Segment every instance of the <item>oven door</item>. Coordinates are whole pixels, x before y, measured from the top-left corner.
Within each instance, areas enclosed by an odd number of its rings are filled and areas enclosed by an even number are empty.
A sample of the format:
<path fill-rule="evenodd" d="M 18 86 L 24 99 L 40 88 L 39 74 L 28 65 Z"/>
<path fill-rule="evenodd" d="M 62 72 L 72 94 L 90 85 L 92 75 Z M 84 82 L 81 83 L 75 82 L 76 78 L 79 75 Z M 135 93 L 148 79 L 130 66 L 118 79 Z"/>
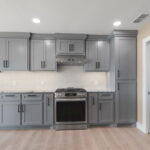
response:
<path fill-rule="evenodd" d="M 86 99 L 59 99 L 55 101 L 55 124 L 74 124 L 87 123 L 87 103 Z"/>

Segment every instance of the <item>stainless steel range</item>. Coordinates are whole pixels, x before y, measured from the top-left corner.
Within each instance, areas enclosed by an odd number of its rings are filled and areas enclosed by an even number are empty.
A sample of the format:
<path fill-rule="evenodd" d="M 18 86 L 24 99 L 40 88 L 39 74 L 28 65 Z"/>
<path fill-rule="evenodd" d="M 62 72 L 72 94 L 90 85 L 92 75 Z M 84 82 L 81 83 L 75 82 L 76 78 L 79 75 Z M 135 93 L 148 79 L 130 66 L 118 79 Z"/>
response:
<path fill-rule="evenodd" d="M 86 90 L 79 88 L 67 88 L 65 89 L 57 89 L 55 92 L 55 128 L 56 130 L 67 129 L 83 129 L 87 128 L 87 94 Z"/>

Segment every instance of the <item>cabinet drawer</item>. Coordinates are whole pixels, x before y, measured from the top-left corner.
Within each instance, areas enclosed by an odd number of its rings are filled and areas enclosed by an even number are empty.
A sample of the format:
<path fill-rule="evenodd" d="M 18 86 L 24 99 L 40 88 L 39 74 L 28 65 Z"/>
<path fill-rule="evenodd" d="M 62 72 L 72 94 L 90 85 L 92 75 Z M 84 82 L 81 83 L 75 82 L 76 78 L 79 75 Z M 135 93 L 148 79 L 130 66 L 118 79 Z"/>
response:
<path fill-rule="evenodd" d="M 23 94 L 22 97 L 23 100 L 42 100 L 42 94 Z"/>
<path fill-rule="evenodd" d="M 21 97 L 21 95 L 19 94 L 8 93 L 6 94 L 0 94 L 0 101 L 4 101 L 2 100 L 6 101 L 10 101 L 11 100 L 12 101 L 13 100 L 17 101 L 15 100 L 19 101 Z"/>
<path fill-rule="evenodd" d="M 113 100 L 113 93 L 99 93 L 98 98 L 100 101 L 103 100 Z"/>

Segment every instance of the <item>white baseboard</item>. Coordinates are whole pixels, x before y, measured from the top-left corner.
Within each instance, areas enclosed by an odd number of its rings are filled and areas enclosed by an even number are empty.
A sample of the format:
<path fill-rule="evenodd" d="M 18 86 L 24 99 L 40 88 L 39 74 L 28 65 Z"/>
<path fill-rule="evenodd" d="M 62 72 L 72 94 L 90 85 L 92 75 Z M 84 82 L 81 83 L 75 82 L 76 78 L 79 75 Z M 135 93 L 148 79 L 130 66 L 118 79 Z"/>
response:
<path fill-rule="evenodd" d="M 148 134 L 148 132 L 141 123 L 137 122 L 136 125 L 137 129 L 138 129 L 144 133 L 144 134 Z"/>

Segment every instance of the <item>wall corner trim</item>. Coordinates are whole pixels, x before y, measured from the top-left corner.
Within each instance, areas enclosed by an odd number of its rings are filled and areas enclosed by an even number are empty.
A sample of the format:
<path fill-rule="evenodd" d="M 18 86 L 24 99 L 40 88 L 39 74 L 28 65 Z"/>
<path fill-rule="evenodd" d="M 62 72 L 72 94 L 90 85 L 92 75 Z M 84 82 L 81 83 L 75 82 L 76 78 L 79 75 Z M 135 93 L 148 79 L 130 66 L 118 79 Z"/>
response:
<path fill-rule="evenodd" d="M 148 134 L 148 131 L 144 128 L 143 124 L 142 124 L 138 122 L 136 124 L 136 128 L 143 132 L 144 134 Z"/>

